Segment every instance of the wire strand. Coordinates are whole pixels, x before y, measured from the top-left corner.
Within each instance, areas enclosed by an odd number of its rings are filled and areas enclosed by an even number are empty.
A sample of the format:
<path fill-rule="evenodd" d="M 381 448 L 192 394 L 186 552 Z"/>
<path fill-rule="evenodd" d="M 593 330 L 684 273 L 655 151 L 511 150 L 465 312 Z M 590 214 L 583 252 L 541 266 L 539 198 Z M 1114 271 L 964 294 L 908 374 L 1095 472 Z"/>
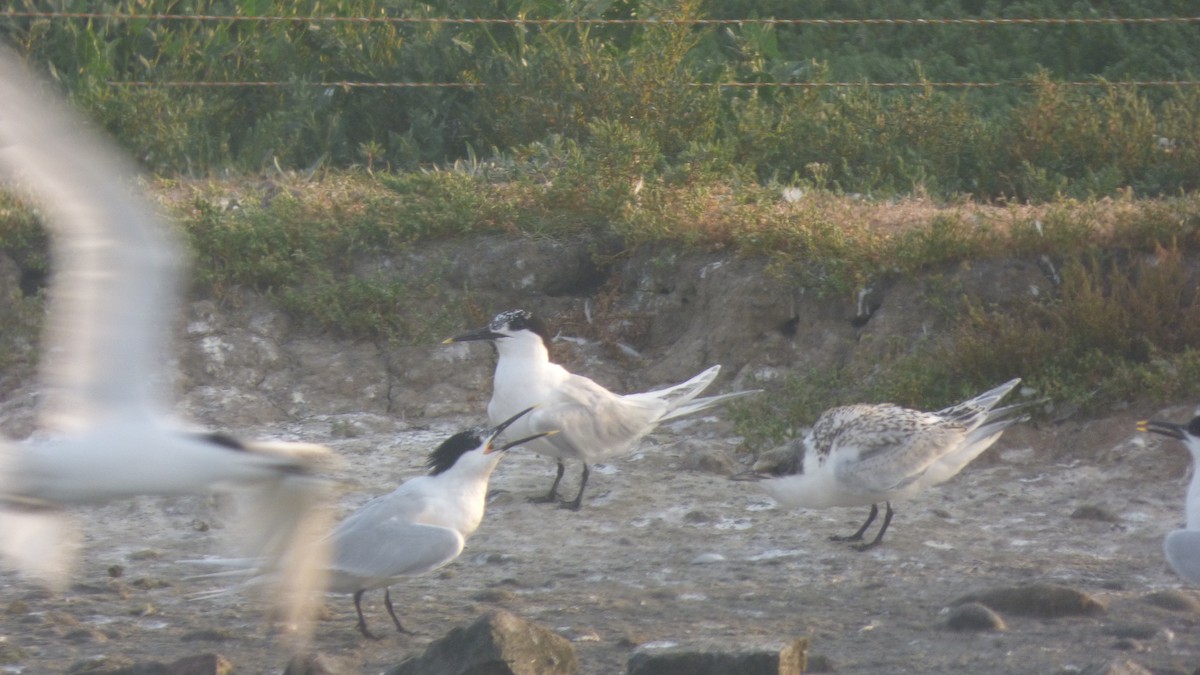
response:
<path fill-rule="evenodd" d="M 1200 23 L 1200 17 L 1105 17 L 951 18 L 825 19 L 805 18 L 783 19 L 770 18 L 764 19 L 739 18 L 735 19 L 665 19 L 528 18 L 387 17 L 204 15 L 160 13 L 138 14 L 129 13 L 16 11 L 9 8 L 0 15 L 11 18 L 78 19 L 127 21 L 145 20 L 164 21 L 350 23 L 373 24 L 479 24 L 550 26 L 565 25 L 716 25 L 852 26 L 893 25 L 909 26 L 964 25 L 1003 25 L 1026 26 L 1053 25 L 1098 25 L 1181 24 Z"/>

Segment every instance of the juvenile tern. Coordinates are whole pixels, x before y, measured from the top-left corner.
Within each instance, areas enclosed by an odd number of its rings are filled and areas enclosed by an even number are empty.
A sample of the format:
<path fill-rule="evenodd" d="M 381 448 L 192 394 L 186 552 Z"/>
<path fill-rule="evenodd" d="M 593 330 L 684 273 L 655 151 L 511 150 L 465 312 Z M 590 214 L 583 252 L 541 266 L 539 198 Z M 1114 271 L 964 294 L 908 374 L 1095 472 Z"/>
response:
<path fill-rule="evenodd" d="M 492 396 L 488 405 L 489 421 L 494 423 L 525 407 L 538 406 L 534 412 L 513 427 L 513 435 L 526 435 L 548 429 L 559 430 L 557 434 L 529 444 L 527 449 L 557 459 L 556 476 L 548 494 L 533 501 L 559 502 L 557 490 L 565 470 L 564 459 L 576 459 L 583 463 L 580 486 L 575 499 L 559 503 L 564 507 L 578 511 L 588 480 L 590 463 L 624 454 L 660 423 L 704 410 L 716 405 L 760 391 L 748 390 L 701 398 L 696 398 L 717 376 L 720 366 L 713 366 L 685 382 L 650 392 L 622 395 L 611 392 L 587 377 L 571 373 L 548 358 L 551 334 L 543 320 L 528 311 L 517 309 L 498 314 L 486 327 L 449 338 L 443 342 L 489 341 L 495 345 L 499 356 L 494 373 Z"/>
<path fill-rule="evenodd" d="M 367 628 L 360 600 L 366 591 L 384 587 L 384 604 L 398 632 L 407 633 L 396 614 L 391 600 L 389 586 L 404 577 L 424 574 L 457 559 L 466 541 L 482 522 L 489 478 L 505 450 L 554 433 L 543 432 L 496 446 L 497 436 L 532 409 L 525 409 L 491 429 L 475 428 L 459 432 L 440 444 L 430 455 L 426 465 L 430 473 L 404 482 L 394 491 L 367 502 L 335 527 L 324 542 L 332 552 L 326 591 L 352 595 L 358 619 L 357 628 L 366 638 L 377 639 Z M 199 594 L 202 598 L 222 595 L 263 582 L 262 577 L 252 578 L 237 586 Z M 242 560 L 208 560 L 195 563 L 240 568 Z M 247 571 L 237 569 L 203 576 L 208 577 L 241 576 Z"/>
<path fill-rule="evenodd" d="M 1144 420 L 1137 423 L 1138 431 L 1158 433 L 1182 441 L 1193 457 L 1193 470 L 1185 502 L 1185 528 L 1169 532 L 1163 543 L 1164 554 L 1170 567 L 1182 578 L 1193 584 L 1200 584 L 1200 471 L 1195 470 L 1200 464 L 1200 415 L 1185 425 L 1155 420 Z"/>
<path fill-rule="evenodd" d="M 886 502 L 886 513 L 881 527 L 874 540 L 854 547 L 862 551 L 880 544 L 894 514 L 890 501 L 905 498 L 952 478 L 967 464 L 994 443 L 1005 429 L 1025 418 L 1011 414 L 1025 405 L 993 407 L 1021 381 L 1014 379 L 975 397 L 937 412 L 922 412 L 890 404 L 858 404 L 832 408 L 822 414 L 801 441 L 761 454 L 751 470 L 733 476 L 737 479 L 759 480 L 772 498 L 787 507 L 816 508 L 870 505 L 869 517 L 853 535 L 831 538 L 836 541 L 862 541 L 865 532 L 878 515 L 878 501 Z"/>
<path fill-rule="evenodd" d="M 117 148 L 86 130 L 91 125 L 40 93 L 46 86 L 27 75 L 12 54 L 0 49 L 0 168 L 18 185 L 27 186 L 45 211 L 53 264 L 41 374 L 39 429 L 27 442 L 0 441 L 0 558 L 23 572 L 58 588 L 66 581 L 81 536 L 66 508 L 141 495 L 203 494 L 213 489 L 242 489 L 251 495 L 251 508 L 241 516 L 247 540 L 277 583 L 271 594 L 290 621 L 301 625 L 310 607 L 305 602 L 325 565 L 321 547 L 312 544 L 325 531 L 324 482 L 313 474 L 330 453 L 324 446 L 304 443 L 238 441 L 222 434 L 188 431 L 169 420 L 170 402 L 163 392 L 169 332 L 179 305 L 178 287 L 183 268 L 181 246 L 172 231 L 135 192 L 134 169 Z"/>

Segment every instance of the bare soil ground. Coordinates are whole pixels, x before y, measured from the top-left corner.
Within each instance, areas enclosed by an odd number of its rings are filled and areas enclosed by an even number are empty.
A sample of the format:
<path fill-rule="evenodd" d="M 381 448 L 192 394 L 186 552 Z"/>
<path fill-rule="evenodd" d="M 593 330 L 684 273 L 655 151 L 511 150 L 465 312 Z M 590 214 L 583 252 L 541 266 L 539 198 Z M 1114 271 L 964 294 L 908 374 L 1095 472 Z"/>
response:
<path fill-rule="evenodd" d="M 1157 673 L 1191 673 L 1200 661 L 1200 612 L 1159 607 L 1147 595 L 1176 588 L 1200 601 L 1165 565 L 1159 548 L 1164 534 L 1181 523 L 1187 453 L 1173 443 L 1146 442 L 1133 431 L 1136 414 L 1126 412 L 1101 421 L 1047 428 L 1017 427 L 952 482 L 901 504 L 884 546 L 861 554 L 827 538 L 856 528 L 868 510 L 782 511 L 755 487 L 697 467 L 697 456 L 736 455 L 738 441 L 717 417 L 680 422 L 653 435 L 632 457 L 596 468 L 585 508 L 577 513 L 524 501 L 548 488 L 553 464 L 544 458 L 514 450 L 499 464 L 485 521 L 461 558 L 439 572 L 394 586 L 393 597 L 413 636 L 393 634 L 379 592 L 367 597 L 368 620 L 384 639 L 370 642 L 356 633 L 350 597 L 329 596 L 311 648 L 342 659 L 354 672 L 375 673 L 422 651 L 430 641 L 498 606 L 571 638 L 585 674 L 621 674 L 632 650 L 699 644 L 733 647 L 779 646 L 798 635 L 812 638 L 811 654 L 841 673 L 1061 673 L 1126 656 Z M 54 595 L 6 573 L 0 576 L 0 654 L 10 654 L 0 673 L 60 673 L 85 660 L 167 661 L 202 652 L 221 652 L 243 673 L 279 673 L 289 656 L 262 621 L 262 605 L 248 596 L 190 601 L 188 594 L 214 587 L 213 581 L 186 579 L 194 570 L 179 560 L 228 552 L 220 503 L 215 500 L 143 498 L 85 513 L 89 541 L 73 587 Z M 382 415 L 353 414 L 236 430 L 245 435 L 328 440 L 343 457 L 341 513 L 420 471 L 425 452 L 473 418 L 445 418 L 418 424 Z M 954 632 L 943 626 L 950 602 L 971 591 L 1047 581 L 1086 591 L 1107 605 L 1103 615 L 1051 619 L 1006 615 L 1007 632 Z M 1082 506 L 1098 507 L 1116 516 L 1116 522 L 1071 517 Z"/>

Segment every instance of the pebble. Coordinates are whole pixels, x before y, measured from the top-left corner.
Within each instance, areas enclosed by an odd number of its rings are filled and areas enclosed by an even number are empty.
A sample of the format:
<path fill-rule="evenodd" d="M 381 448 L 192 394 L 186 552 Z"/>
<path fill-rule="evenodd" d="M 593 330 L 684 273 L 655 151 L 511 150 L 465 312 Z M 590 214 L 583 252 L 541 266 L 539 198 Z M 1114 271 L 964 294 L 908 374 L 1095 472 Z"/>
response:
<path fill-rule="evenodd" d="M 994 610 L 1027 616 L 1054 618 L 1070 616 L 1086 616 L 1106 612 L 1105 605 L 1092 595 L 1069 587 L 1052 584 L 1031 584 L 1020 586 L 999 588 L 968 594 L 957 599 L 951 604 L 955 606 L 971 602 L 978 602 Z"/>
<path fill-rule="evenodd" d="M 1001 616 L 985 605 L 977 602 L 968 602 L 950 609 L 945 622 L 947 627 L 953 630 L 964 631 L 1006 631 L 1007 627 Z"/>
<path fill-rule="evenodd" d="M 704 553 L 697 556 L 691 560 L 691 564 L 697 564 L 695 565 L 723 562 L 727 559 L 724 556 L 718 553 Z"/>
<path fill-rule="evenodd" d="M 1166 609 L 1174 611 L 1200 613 L 1200 603 L 1194 597 L 1177 590 L 1165 590 L 1151 593 L 1143 596 L 1143 600 L 1150 604 Z"/>

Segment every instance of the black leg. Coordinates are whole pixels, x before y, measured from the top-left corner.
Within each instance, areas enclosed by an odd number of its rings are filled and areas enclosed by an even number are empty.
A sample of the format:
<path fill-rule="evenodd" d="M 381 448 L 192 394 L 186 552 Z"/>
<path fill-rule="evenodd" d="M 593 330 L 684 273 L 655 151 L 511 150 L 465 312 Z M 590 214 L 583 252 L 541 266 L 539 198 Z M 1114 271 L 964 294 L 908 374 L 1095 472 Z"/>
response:
<path fill-rule="evenodd" d="M 878 513 L 878 509 L 876 504 L 872 504 L 868 518 L 858 530 L 854 534 L 847 536 L 831 536 L 829 540 L 836 541 L 862 541 L 865 532 L 869 526 L 875 519 Z M 890 512 L 890 504 L 888 508 Z"/>
<path fill-rule="evenodd" d="M 396 614 L 390 597 L 390 588 L 385 588 L 385 596 L 384 600 L 386 608 L 393 621 L 398 632 L 404 634 L 413 634 L 412 632 L 402 626 L 401 623 Z"/>
<path fill-rule="evenodd" d="M 353 599 L 358 619 L 357 628 L 364 637 L 374 640 L 380 639 L 370 632 L 367 627 L 361 605 L 361 599 L 366 589 L 354 592 Z"/>
<path fill-rule="evenodd" d="M 532 503 L 555 503 L 559 501 L 557 489 L 564 474 L 565 466 L 561 459 L 557 463 L 556 477 L 549 491 L 546 495 L 539 497 L 532 497 L 527 500 Z"/>
<path fill-rule="evenodd" d="M 886 504 L 886 511 L 883 523 L 876 537 L 871 542 L 854 546 L 857 551 L 864 551 L 879 545 L 892 519 L 894 512 L 889 501 Z"/>
<path fill-rule="evenodd" d="M 575 511 L 580 510 L 583 496 L 589 476 L 589 466 L 584 462 L 579 490 L 575 499 L 568 502 L 561 502 L 560 507 Z"/>

